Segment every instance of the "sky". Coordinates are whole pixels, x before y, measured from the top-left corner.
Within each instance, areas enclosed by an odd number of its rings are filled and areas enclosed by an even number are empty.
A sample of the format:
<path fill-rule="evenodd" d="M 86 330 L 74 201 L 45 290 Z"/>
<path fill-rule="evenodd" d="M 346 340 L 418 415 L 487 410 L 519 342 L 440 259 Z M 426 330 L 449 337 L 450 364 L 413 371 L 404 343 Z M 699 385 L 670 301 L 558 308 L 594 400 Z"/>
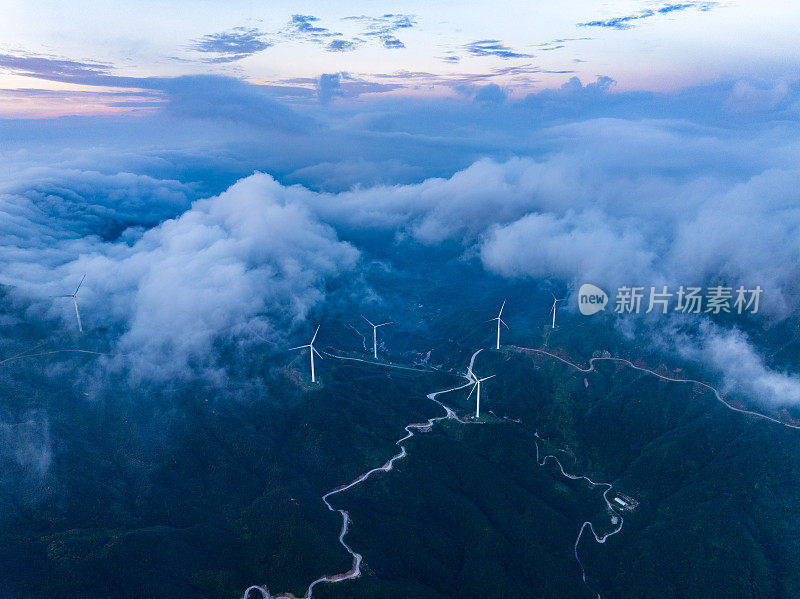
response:
<path fill-rule="evenodd" d="M 349 86 L 365 94 L 381 93 L 434 96 L 451 95 L 463 86 L 493 82 L 504 88 L 513 100 L 540 89 L 556 88 L 575 75 L 586 82 L 602 75 L 614 78 L 618 90 L 674 91 L 688 86 L 734 78 L 796 78 L 800 48 L 795 42 L 800 16 L 792 2 L 719 1 L 533 2 L 504 2 L 501 10 L 492 2 L 291 2 L 277 1 L 262 5 L 236 0 L 230 2 L 194 1 L 114 3 L 80 0 L 71 3 L 6 1 L 0 33 L 0 117 L 48 117 L 73 114 L 102 114 L 155 110 L 162 98 L 163 80 L 183 75 L 219 74 L 280 88 L 285 98 L 298 102 L 323 74 L 347 73 Z"/>
<path fill-rule="evenodd" d="M 800 50 L 794 41 L 799 13 L 789 3 L 719 2 L 505 3 L 502 10 L 489 3 L 270 3 L 268 8 L 234 2 L 36 3 L 12 1 L 0 28 L 0 282 L 15 310 L 0 327 L 27 321 L 74 329 L 74 309 L 52 297 L 69 292 L 86 273 L 81 299 L 87 330 L 105 330 L 117 361 L 106 365 L 160 381 L 195 373 L 225 379 L 217 351 L 220 344 L 297 344 L 328 303 L 332 282 L 345 280 L 355 297 L 380 304 L 380 294 L 365 281 L 376 259 L 456 247 L 460 258 L 499 280 L 542 282 L 573 290 L 586 280 L 610 290 L 622 284 L 661 285 L 726 284 L 764 287 L 762 331 L 794 322 L 800 308 L 800 204 L 796 182 L 800 174 Z M 800 404 L 800 379 L 795 365 L 775 362 L 762 336 L 702 317 L 688 330 L 679 319 L 639 323 L 618 331 L 719 371 L 720 380 L 774 405 Z"/>

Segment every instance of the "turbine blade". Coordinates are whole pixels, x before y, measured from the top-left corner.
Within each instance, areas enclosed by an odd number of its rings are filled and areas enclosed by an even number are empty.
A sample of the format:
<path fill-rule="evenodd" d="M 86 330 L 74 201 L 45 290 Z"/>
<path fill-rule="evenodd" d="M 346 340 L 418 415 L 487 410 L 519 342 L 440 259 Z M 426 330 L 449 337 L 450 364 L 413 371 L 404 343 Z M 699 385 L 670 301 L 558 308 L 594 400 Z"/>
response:
<path fill-rule="evenodd" d="M 304 345 L 290 348 L 286 351 L 289 351 L 301 349 L 309 347 L 312 345 L 308 344 L 306 345 Z"/>
<path fill-rule="evenodd" d="M 313 337 L 309 345 L 309 346 L 312 345 L 316 338 L 320 327 L 322 325 L 318 325 Z"/>
<path fill-rule="evenodd" d="M 84 274 L 82 278 L 73 295 L 77 295 L 77 294 L 83 283 L 86 277 L 86 274 Z"/>
<path fill-rule="evenodd" d="M 467 399 L 469 402 L 469 400 L 474 392 L 478 385 L 477 381 L 475 384 L 474 382 L 472 389 L 469 394 Z"/>
<path fill-rule="evenodd" d="M 508 325 L 501 319 L 498 318 L 499 322 L 503 324 L 507 329 L 509 329 Z"/>
<path fill-rule="evenodd" d="M 375 325 L 368 319 L 364 316 L 362 314 L 362 318 L 372 326 L 374 327 L 377 325 Z"/>
<path fill-rule="evenodd" d="M 393 321 L 388 321 L 390 322 L 385 322 L 374 326 L 377 327 L 375 328 L 387 325 L 393 324 Z"/>
<path fill-rule="evenodd" d="M 497 375 L 491 375 L 478 380 L 480 381 L 478 382 L 482 382 L 484 381 L 495 377 Z"/>
<path fill-rule="evenodd" d="M 503 310 L 506 302 L 506 300 L 504 299 L 499 313 L 498 316 L 499 319 L 502 315 Z"/>
<path fill-rule="evenodd" d="M 322 355 L 312 346 L 311 347 L 311 351 L 315 353 L 320 359 L 323 359 Z"/>

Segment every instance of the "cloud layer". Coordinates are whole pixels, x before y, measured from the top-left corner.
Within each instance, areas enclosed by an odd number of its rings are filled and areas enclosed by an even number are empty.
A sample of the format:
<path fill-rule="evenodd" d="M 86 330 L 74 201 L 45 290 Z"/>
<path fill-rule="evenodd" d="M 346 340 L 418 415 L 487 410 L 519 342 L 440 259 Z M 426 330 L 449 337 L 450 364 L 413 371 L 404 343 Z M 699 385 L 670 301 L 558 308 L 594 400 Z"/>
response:
<path fill-rule="evenodd" d="M 692 2 L 674 3 L 668 3 L 652 9 L 646 9 L 634 14 L 615 17 L 600 20 L 596 20 L 577 24 L 583 27 L 600 27 L 621 30 L 630 29 L 634 27 L 636 22 L 657 16 L 680 12 L 690 9 L 695 9 L 702 12 L 706 12 L 718 6 L 719 2 L 707 1 L 690 1 Z"/>
<path fill-rule="evenodd" d="M 236 27 L 230 31 L 206 35 L 195 41 L 190 47 L 198 52 L 209 53 L 218 55 L 208 60 L 212 62 L 232 62 L 251 56 L 272 46 L 273 42 L 267 40 L 264 33 L 256 28 Z"/>
<path fill-rule="evenodd" d="M 87 225 L 64 216 L 54 230 L 46 230 L 44 224 L 30 219 L 3 241 L 4 265 L 0 276 L 20 300 L 34 302 L 30 310 L 61 317 L 68 326 L 75 326 L 71 302 L 52 300 L 52 295 L 71 292 L 84 273 L 88 276 L 78 298 L 87 327 L 123 325 L 123 331 L 115 350 L 124 357 L 125 365 L 159 378 L 182 373 L 188 364 L 213 367 L 215 340 L 260 337 L 274 338 L 274 324 L 303 320 L 311 307 L 323 300 L 325 279 L 352 268 L 360 255 L 355 248 L 338 240 L 335 231 L 316 220 L 302 204 L 283 201 L 279 185 L 267 175 L 253 175 L 218 196 L 194 202 L 188 210 L 144 231 L 131 227 L 120 238 L 106 239 L 94 234 L 81 235 Z M 20 207 L 41 208 L 41 197 L 3 196 L 3 207 L 10 210 Z M 48 210 L 67 209 L 71 198 L 49 195 L 45 204 Z M 27 247 L 16 251 L 12 247 L 16 238 L 27 238 Z M 93 188 L 98 195 L 110 191 L 95 180 Z M 154 201 L 150 218 L 163 213 Z"/>
<path fill-rule="evenodd" d="M 11 144 L 5 157 L 20 175 L 1 182 L 0 283 L 11 285 L 32 318 L 60 318 L 65 327 L 74 326 L 71 305 L 48 297 L 72 291 L 84 272 L 89 274 L 80 298 L 88 327 L 106 326 L 120 332 L 117 348 L 141 369 L 165 376 L 194 364 L 216 344 L 259 336 L 275 340 L 274 327 L 299 322 L 324 299 L 325 284 L 342 273 L 357 272 L 360 239 L 381 239 L 389 254 L 394 242 L 456 246 L 487 270 L 502 277 L 552 281 L 573 289 L 586 280 L 611 290 L 621 285 L 762 285 L 762 312 L 772 320 L 796 316 L 800 287 L 791 265 L 800 260 L 800 218 L 796 198 L 800 93 L 796 81 L 734 82 L 684 90 L 675 95 L 614 91 L 613 80 L 604 77 L 585 85 L 574 78 L 561 87 L 518 99 L 499 86 L 474 87 L 460 99 L 414 101 L 389 99 L 349 102 L 351 84 L 359 83 L 346 73 L 332 73 L 315 81 L 322 106 L 308 102 L 290 109 L 274 99 L 275 90 L 221 77 L 191 77 L 159 82 L 169 106 L 155 118 L 112 124 L 132 146 L 109 153 L 100 149 L 109 124 L 62 125 L 67 145 L 88 144 L 89 150 L 31 156 L 27 149 L 37 130 L 0 123 Z M 724 363 L 725 347 L 734 348 L 762 392 L 791 395 L 794 385 L 766 369 L 755 346 L 742 332 L 697 329 L 707 364 Z M 247 176 L 260 168 L 273 174 Z M 145 155 L 140 147 L 160 147 Z"/>

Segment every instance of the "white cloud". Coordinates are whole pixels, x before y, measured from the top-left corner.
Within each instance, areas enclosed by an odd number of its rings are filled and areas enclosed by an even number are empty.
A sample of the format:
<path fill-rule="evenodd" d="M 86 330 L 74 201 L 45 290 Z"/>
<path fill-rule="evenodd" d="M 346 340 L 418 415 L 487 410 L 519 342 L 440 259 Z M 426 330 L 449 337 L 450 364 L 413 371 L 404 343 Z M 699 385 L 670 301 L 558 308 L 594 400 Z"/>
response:
<path fill-rule="evenodd" d="M 256 174 L 240 181 L 218 196 L 194 202 L 189 210 L 150 229 L 130 244 L 120 241 L 105 242 L 94 237 L 68 240 L 45 247 L 35 247 L 24 252 L 24 261 L 6 265 L 0 273 L 4 283 L 14 285 L 16 294 L 36 301 L 34 307 L 62 317 L 68 326 L 73 326 L 74 315 L 69 301 L 55 301 L 47 296 L 71 291 L 85 272 L 88 276 L 79 298 L 84 317 L 89 326 L 125 324 L 116 349 L 131 364 L 153 376 L 169 376 L 181 371 L 191 361 L 207 362 L 213 359 L 212 344 L 217 337 L 249 336 L 256 332 L 269 335 L 276 323 L 303 319 L 311 308 L 324 297 L 324 280 L 354 266 L 359 254 L 355 248 L 338 240 L 334 230 L 318 221 L 302 203 L 283 201 L 279 196 L 287 191 L 267 175 Z M 33 267 L 44 254 L 50 264 Z M 52 266 L 58 252 L 62 263 Z"/>
<path fill-rule="evenodd" d="M 737 329 L 726 329 L 707 321 L 701 322 L 698 333 L 692 336 L 670 329 L 669 324 L 656 331 L 657 338 L 653 340 L 669 352 L 676 352 L 684 358 L 698 362 L 711 370 L 722 374 L 722 392 L 736 394 L 743 394 L 773 406 L 792 405 L 800 405 L 800 377 L 796 374 L 773 370 L 768 367 L 744 332 Z"/>
<path fill-rule="evenodd" d="M 657 256 L 641 231 L 637 229 L 634 223 L 610 222 L 606 215 L 595 209 L 579 213 L 569 212 L 560 217 L 550 214 L 530 214 L 508 225 L 493 228 L 487 235 L 481 247 L 481 260 L 488 269 L 508 277 L 554 278 L 598 282 L 612 289 L 609 284 L 643 280 L 652 277 Z"/>

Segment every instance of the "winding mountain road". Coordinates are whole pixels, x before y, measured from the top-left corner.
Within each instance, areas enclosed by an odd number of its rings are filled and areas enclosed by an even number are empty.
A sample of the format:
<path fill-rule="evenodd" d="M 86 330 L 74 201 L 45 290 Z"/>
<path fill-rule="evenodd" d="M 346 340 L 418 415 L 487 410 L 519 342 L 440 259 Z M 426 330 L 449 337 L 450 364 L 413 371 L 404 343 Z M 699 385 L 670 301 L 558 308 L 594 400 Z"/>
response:
<path fill-rule="evenodd" d="M 413 423 L 404 427 L 406 434 L 395 442 L 401 450 L 381 466 L 368 470 L 349 483 L 336 488 L 322 496 L 322 501 L 330 511 L 338 511 L 342 518 L 342 527 L 338 538 L 339 542 L 353 558 L 353 567 L 345 573 L 323 576 L 310 583 L 302 599 L 312 599 L 314 586 L 324 583 L 333 583 L 358 578 L 361 574 L 362 555 L 356 552 L 346 543 L 345 538 L 349 530 L 350 518 L 347 510 L 334 508 L 327 499 L 364 482 L 377 473 L 391 471 L 395 463 L 408 455 L 404 443 L 418 431 L 428 432 L 439 421 L 454 420 L 462 424 L 475 423 L 460 419 L 452 409 L 436 398 L 440 395 L 469 387 L 473 383 L 468 375 L 464 374 L 466 382 L 462 385 L 428 394 L 427 398 L 444 408 L 444 416 L 434 417 L 423 423 Z M 606 487 L 603 498 L 612 516 L 611 523 L 616 528 L 604 534 L 598 534 L 592 522 L 586 520 L 581 526 L 574 545 L 574 556 L 580 568 L 583 583 L 600 599 L 601 595 L 592 589 L 587 580 L 587 574 L 579 555 L 579 546 L 586 529 L 590 531 L 595 541 L 601 544 L 622 530 L 624 518 L 607 497 L 614 487 L 612 483 L 593 481 L 590 477 L 568 473 L 555 455 L 549 454 L 540 459 L 539 435 L 537 431 L 535 438 L 537 464 L 544 467 L 548 461 L 554 461 L 564 477 L 573 480 L 583 480 L 593 487 Z M 695 384 L 711 391 L 717 400 L 730 410 L 770 421 L 794 429 L 800 429 L 800 425 L 789 424 L 764 414 L 736 407 L 727 402 L 719 391 L 710 385 L 699 380 L 671 377 L 637 365 L 627 359 L 608 357 L 592 357 L 588 367 L 581 366 L 546 350 L 514 346 L 518 350 L 541 354 L 558 360 L 583 373 L 596 372 L 595 363 L 603 361 L 616 362 L 666 381 Z M 375 366 L 422 372 L 426 369 L 397 365 L 340 355 L 324 351 L 326 355 L 332 358 L 363 363 Z M 250 591 L 258 591 L 264 599 L 300 599 L 291 593 L 271 595 L 267 587 L 254 585 L 244 590 L 243 599 L 250 599 Z M 473 370 L 476 357 L 484 350 L 480 349 L 472 354 L 468 369 Z M 516 419 L 504 418 L 509 421 L 519 423 Z"/>
<path fill-rule="evenodd" d="M 405 458 L 408 454 L 404 443 L 415 435 L 415 431 L 427 432 L 438 422 L 445 420 L 454 420 L 462 424 L 476 423 L 460 419 L 452 409 L 436 398 L 440 395 L 467 388 L 473 383 L 468 374 L 462 374 L 467 381 L 459 386 L 427 394 L 428 399 L 439 405 L 445 412 L 443 416 L 433 417 L 422 423 L 411 423 L 404 427 L 406 434 L 395 442 L 401 450 L 382 465 L 364 472 L 353 480 L 328 492 L 321 498 L 328 510 L 338 512 L 342 518 L 342 526 L 337 540 L 353 559 L 352 568 L 346 572 L 322 576 L 309 584 L 303 598 L 312 599 L 315 586 L 324 583 L 333 583 L 358 578 L 361 574 L 362 555 L 354 551 L 345 540 L 351 522 L 348 511 L 334 508 L 329 501 L 331 497 L 361 484 L 379 472 L 391 472 L 396 462 Z M 737 407 L 729 403 L 717 389 L 708 383 L 694 379 L 672 377 L 635 364 L 628 359 L 611 357 L 592 357 L 586 367 L 576 364 L 554 353 L 543 349 L 512 346 L 513 350 L 540 354 L 557 360 L 582 373 L 596 372 L 595 364 L 602 361 L 615 362 L 666 381 L 697 385 L 712 392 L 715 398 L 729 410 L 761 419 L 793 429 L 800 429 L 800 425 L 788 423 L 762 413 Z M 549 460 L 555 462 L 564 477 L 573 480 L 583 480 L 593 487 L 604 486 L 603 497 L 612 516 L 613 530 L 602 535 L 598 534 L 592 522 L 586 521 L 582 524 L 574 545 L 574 554 L 581 571 L 582 582 L 590 589 L 585 568 L 580 559 L 578 549 L 587 527 L 597 543 L 605 543 L 607 539 L 621 531 L 623 526 L 623 517 L 607 497 L 613 488 L 612 483 L 596 482 L 586 476 L 568 473 L 555 455 L 549 454 L 540 459 L 539 435 L 537 431 L 535 438 L 537 464 L 544 467 Z M 65 349 L 36 352 L 42 344 L 16 355 L 0 360 L 0 366 L 19 360 L 62 353 L 80 353 L 94 355 L 108 355 L 101 352 L 79 349 Z M 363 363 L 374 366 L 417 372 L 436 372 L 435 369 L 405 366 L 335 354 L 324 350 L 326 356 L 339 360 Z M 288 593 L 271 595 L 267 587 L 254 585 L 247 588 L 242 599 L 250 599 L 251 590 L 259 592 L 263 599 L 298 599 L 295 595 Z M 472 354 L 468 369 L 473 370 L 476 357 L 484 350 L 480 349 Z M 508 421 L 519 423 L 519 419 L 503 418 Z M 600 594 L 593 591 L 599 599 Z"/>
<path fill-rule="evenodd" d="M 784 422 L 777 419 L 761 413 L 741 408 L 736 407 L 727 402 L 716 388 L 706 383 L 694 379 L 678 378 L 666 376 L 649 369 L 635 365 L 627 359 L 610 357 L 594 357 L 589 360 L 589 367 L 585 368 L 571 362 L 557 355 L 545 350 L 521 347 L 518 346 L 518 349 L 550 356 L 572 367 L 581 372 L 586 373 L 595 371 L 595 363 L 601 361 L 610 361 L 620 363 L 626 365 L 635 370 L 647 373 L 665 381 L 696 384 L 711 391 L 717 400 L 730 410 L 740 413 L 753 416 L 779 424 L 792 429 L 800 429 L 800 425 L 796 425 Z"/>
<path fill-rule="evenodd" d="M 595 363 L 602 361 L 610 361 L 625 365 L 635 370 L 649 374 L 666 381 L 696 384 L 712 392 L 717 400 L 730 410 L 743 414 L 750 415 L 776 423 L 792 429 L 800 429 L 800 426 L 786 423 L 764 414 L 736 407 L 727 402 L 716 388 L 706 383 L 694 379 L 678 378 L 660 374 L 650 369 L 638 366 L 626 359 L 610 357 L 594 357 L 590 359 L 588 367 L 583 367 L 548 351 L 534 348 L 518 347 L 517 349 L 547 356 L 558 360 L 583 373 L 595 372 Z M 623 524 L 623 517 L 607 497 L 613 487 L 611 483 L 597 483 L 587 477 L 572 475 L 566 472 L 557 457 L 552 455 L 545 456 L 543 460 L 539 462 L 539 445 L 536 441 L 537 461 L 542 467 L 548 459 L 554 460 L 565 477 L 572 479 L 583 479 L 593 486 L 608 486 L 603 495 L 604 499 L 610 511 L 618 520 L 618 525 L 616 529 L 602 536 L 598 535 L 592 523 L 588 521 L 584 522 L 581 527 L 574 545 L 574 554 L 580 568 L 583 582 L 591 589 L 587 581 L 586 571 L 579 557 L 578 548 L 584 532 L 588 527 L 597 543 L 604 543 L 611 536 L 621 531 Z M 597 599 L 601 599 L 601 594 L 592 591 L 596 593 Z M 539 438 L 538 433 L 534 435 Z"/>
<path fill-rule="evenodd" d="M 586 476 L 580 475 L 575 475 L 567 472 L 560 461 L 555 455 L 549 454 L 540 460 L 539 434 L 534 432 L 536 449 L 536 461 L 541 466 L 545 466 L 549 459 L 554 461 L 558 466 L 562 475 L 571 480 L 585 480 L 591 487 L 606 486 L 603 496 L 609 510 L 612 514 L 612 523 L 617 525 L 615 529 L 603 535 L 598 535 L 593 525 L 590 521 L 586 521 L 582 524 L 574 545 L 574 555 L 581 571 L 582 580 L 587 587 L 591 589 L 588 584 L 586 571 L 580 559 L 578 552 L 578 548 L 584 531 L 588 528 L 592 533 L 596 541 L 602 544 L 610 537 L 620 532 L 623 526 L 623 518 L 608 498 L 608 494 L 613 488 L 613 483 L 596 482 Z M 596 593 L 598 599 L 601 599 L 600 593 Z"/>
<path fill-rule="evenodd" d="M 414 436 L 416 431 L 427 432 L 438 422 L 445 420 L 454 420 L 462 424 L 470 423 L 459 418 L 452 409 L 437 399 L 439 395 L 466 388 L 471 384 L 471 380 L 465 373 L 464 378 L 468 380 L 463 385 L 427 394 L 428 398 L 446 411 L 443 416 L 433 417 L 422 423 L 411 423 L 404 427 L 406 434 L 395 442 L 401 450 L 382 465 L 363 473 L 350 482 L 334 489 L 322 496 L 322 500 L 329 511 L 338 511 L 342 518 L 342 527 L 338 538 L 339 542 L 353 558 L 353 567 L 346 572 L 333 575 L 325 575 L 311 582 L 302 598 L 311 599 L 315 585 L 323 583 L 333 583 L 358 578 L 361 574 L 362 555 L 356 552 L 346 543 L 345 538 L 349 530 L 350 520 L 347 510 L 334 508 L 329 502 L 329 498 L 361 484 L 378 472 L 388 472 L 392 470 L 395 463 L 408 455 L 404 443 Z M 264 599 L 298 599 L 295 595 L 288 593 L 272 595 L 266 586 L 254 586 L 246 588 L 242 599 L 248 599 L 251 591 L 258 591 Z M 325 351 L 326 355 L 333 358 L 366 363 L 372 365 L 422 372 L 427 371 L 417 368 L 400 366 L 338 355 Z M 479 350 L 474 353 L 470 362 L 471 369 L 476 355 L 483 350 Z"/>

